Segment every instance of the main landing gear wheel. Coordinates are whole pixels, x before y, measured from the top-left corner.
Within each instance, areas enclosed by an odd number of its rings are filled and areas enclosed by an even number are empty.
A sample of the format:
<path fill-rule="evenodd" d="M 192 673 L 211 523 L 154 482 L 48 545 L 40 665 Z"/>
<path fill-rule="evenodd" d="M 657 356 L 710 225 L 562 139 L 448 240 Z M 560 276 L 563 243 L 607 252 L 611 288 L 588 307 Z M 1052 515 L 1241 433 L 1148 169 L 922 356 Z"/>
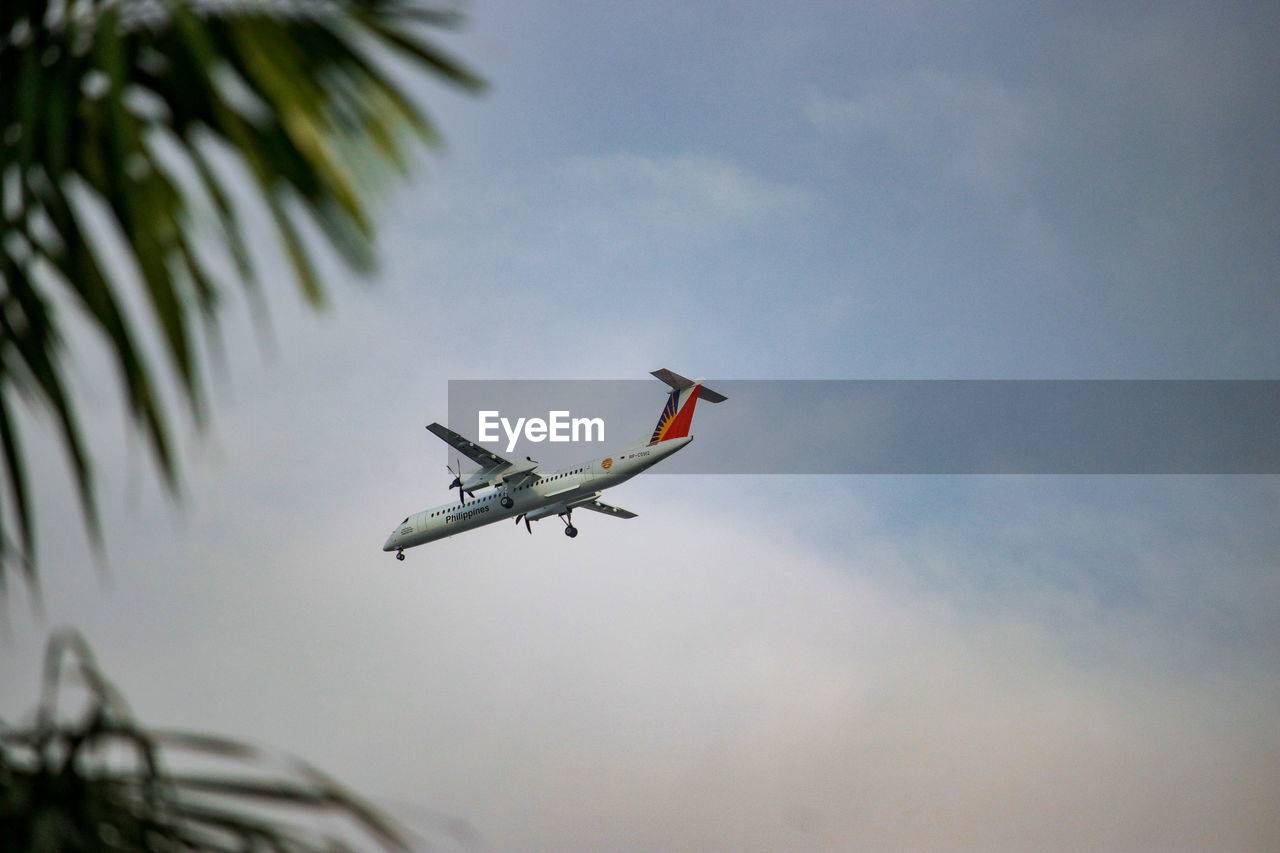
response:
<path fill-rule="evenodd" d="M 514 504 L 513 500 L 509 495 L 504 495 L 500 500 L 501 506 L 506 509 L 510 509 Z"/>
<path fill-rule="evenodd" d="M 564 531 L 566 536 L 573 538 L 577 536 L 578 530 L 573 526 L 571 518 L 572 512 L 572 508 L 571 507 L 566 510 L 566 512 L 560 515 L 566 526 Z"/>
<path fill-rule="evenodd" d="M 396 558 L 399 561 L 405 561 L 405 556 L 403 551 L 397 551 Z"/>

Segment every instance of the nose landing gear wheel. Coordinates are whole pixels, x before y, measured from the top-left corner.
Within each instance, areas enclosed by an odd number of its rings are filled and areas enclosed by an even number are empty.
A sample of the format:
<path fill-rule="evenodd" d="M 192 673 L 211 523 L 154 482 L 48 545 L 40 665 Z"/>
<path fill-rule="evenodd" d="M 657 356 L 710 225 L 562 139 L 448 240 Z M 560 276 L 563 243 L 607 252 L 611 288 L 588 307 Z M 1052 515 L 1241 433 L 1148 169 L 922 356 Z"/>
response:
<path fill-rule="evenodd" d="M 399 561 L 405 561 L 405 556 L 403 551 L 397 551 L 396 558 Z"/>

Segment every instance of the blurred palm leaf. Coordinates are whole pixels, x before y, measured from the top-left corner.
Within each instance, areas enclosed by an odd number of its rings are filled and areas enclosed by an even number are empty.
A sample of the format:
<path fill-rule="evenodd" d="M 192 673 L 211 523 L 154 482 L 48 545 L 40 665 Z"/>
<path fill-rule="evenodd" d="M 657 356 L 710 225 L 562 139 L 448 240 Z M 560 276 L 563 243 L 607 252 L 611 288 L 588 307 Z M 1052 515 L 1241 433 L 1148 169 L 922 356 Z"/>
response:
<path fill-rule="evenodd" d="M 293 853 L 366 848 L 371 844 L 390 850 L 408 850 L 406 830 L 311 766 L 296 760 L 275 759 L 248 745 L 216 736 L 148 730 L 135 722 L 122 698 L 99 671 L 86 644 L 78 634 L 64 633 L 51 639 L 46 661 L 44 698 L 33 726 L 11 730 L 0 725 L 0 851 L 222 851 L 271 850 Z M 57 706 L 65 691 L 62 673 L 69 659 L 87 692 L 87 705 L 71 720 Z M 177 773 L 169 767 L 172 762 L 231 765 L 235 772 Z"/>
<path fill-rule="evenodd" d="M 98 539 L 92 470 L 67 382 L 64 314 L 70 304 L 101 332 L 117 366 L 131 424 L 144 436 L 164 480 L 172 489 L 177 479 L 169 410 L 156 377 L 171 374 L 181 391 L 179 406 L 202 424 L 206 397 L 198 368 L 201 333 L 216 335 L 219 298 L 231 278 L 251 291 L 256 287 L 247 236 L 225 174 L 229 154 L 250 181 L 235 183 L 265 207 L 306 300 L 319 306 L 324 293 L 299 225 L 308 217 L 341 257 L 358 272 L 371 269 L 374 232 L 368 213 L 369 173 L 406 167 L 410 143 L 437 143 L 434 127 L 378 59 L 389 55 L 471 92 L 483 86 L 479 78 L 424 39 L 424 29 L 454 24 L 456 13 L 420 0 L 7 0 L 0 4 L 0 406 L 0 441 L 9 507 L 0 507 L 0 587 L 15 565 L 34 581 L 34 525 L 16 406 L 53 416 L 91 533 Z M 151 314 L 145 329 L 129 322 L 130 288 L 138 288 Z M 212 247 L 197 236 L 200 208 L 211 210 L 217 236 Z M 105 221 L 126 257 L 112 258 L 98 232 Z M 160 341 L 158 359 L 146 355 L 152 338 Z"/>

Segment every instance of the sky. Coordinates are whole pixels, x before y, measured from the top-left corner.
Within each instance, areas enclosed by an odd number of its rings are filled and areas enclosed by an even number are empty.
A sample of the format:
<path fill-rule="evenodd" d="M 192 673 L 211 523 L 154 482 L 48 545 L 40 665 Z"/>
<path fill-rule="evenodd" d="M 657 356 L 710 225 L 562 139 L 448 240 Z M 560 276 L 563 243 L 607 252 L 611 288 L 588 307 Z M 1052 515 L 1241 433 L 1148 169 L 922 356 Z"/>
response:
<path fill-rule="evenodd" d="M 608 494 L 637 519 L 580 518 L 578 538 L 499 525 L 413 550 L 401 564 L 379 548 L 400 517 L 448 500 L 445 450 L 422 427 L 445 416 L 449 379 L 643 379 L 653 368 L 716 379 L 1280 379 L 1280 60 L 1274 4 L 753 3 L 477 2 L 464 29 L 439 39 L 491 82 L 481 98 L 411 80 L 448 143 L 382 199 L 379 273 L 361 282 L 328 263 L 333 304 L 319 316 L 304 308 L 277 261 L 267 338 L 243 299 L 228 300 L 222 362 L 210 368 L 214 416 L 205 434 L 184 429 L 182 502 L 167 499 L 139 439 L 129 436 L 99 340 L 70 339 L 78 401 L 96 455 L 107 548 L 94 559 L 63 461 L 37 419 L 28 430 L 40 534 L 43 614 L 11 586 L 0 647 L 0 719 L 19 721 L 38 701 L 41 648 L 54 626 L 77 626 L 143 723 L 231 735 L 308 759 L 422 831 L 434 848 L 527 851 L 1268 851 L 1280 848 L 1280 535 L 1276 476 L 648 476 Z M 732 400 L 694 420 L 732 430 Z"/>

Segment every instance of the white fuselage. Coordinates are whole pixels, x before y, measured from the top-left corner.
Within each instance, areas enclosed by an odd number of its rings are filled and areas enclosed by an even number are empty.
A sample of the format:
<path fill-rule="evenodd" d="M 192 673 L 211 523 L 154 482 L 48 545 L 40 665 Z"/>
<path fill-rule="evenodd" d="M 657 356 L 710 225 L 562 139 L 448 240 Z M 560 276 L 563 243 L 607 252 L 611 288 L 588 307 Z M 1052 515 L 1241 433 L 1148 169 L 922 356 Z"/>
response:
<path fill-rule="evenodd" d="M 399 551 L 523 514 L 532 520 L 565 513 L 575 505 L 598 496 L 603 490 L 626 481 L 686 446 L 694 436 L 685 436 L 648 445 L 628 448 L 615 455 L 603 457 L 535 479 L 514 487 L 504 484 L 488 488 L 463 502 L 455 502 L 422 511 L 408 517 L 391 533 L 383 547 L 383 551 Z M 511 497 L 512 507 L 502 505 L 503 496 Z"/>

